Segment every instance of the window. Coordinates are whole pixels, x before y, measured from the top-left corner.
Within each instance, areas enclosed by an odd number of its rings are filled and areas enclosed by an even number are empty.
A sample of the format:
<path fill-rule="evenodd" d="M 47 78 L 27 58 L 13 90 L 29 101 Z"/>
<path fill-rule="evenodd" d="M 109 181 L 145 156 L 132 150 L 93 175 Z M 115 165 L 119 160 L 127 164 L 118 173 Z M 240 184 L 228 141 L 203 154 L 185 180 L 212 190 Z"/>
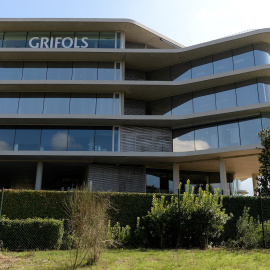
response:
<path fill-rule="evenodd" d="M 270 48 L 269 44 L 265 43 L 260 43 L 262 44 L 256 44 L 255 43 L 254 48 L 255 64 L 256 66 L 269 64 L 270 62 Z"/>
<path fill-rule="evenodd" d="M 194 130 L 192 129 L 188 129 L 184 130 L 178 130 L 173 132 L 173 152 L 180 152 L 193 151 L 195 150 L 194 139 Z"/>
<path fill-rule="evenodd" d="M 75 35 L 75 36 L 77 39 L 77 44 L 79 47 L 86 48 L 98 48 L 99 42 L 99 32 L 77 32 Z M 83 38 L 87 37 L 86 38 L 86 39 Z"/>
<path fill-rule="evenodd" d="M 216 74 L 224 72 L 232 71 L 233 69 L 232 52 L 230 51 L 222 53 L 214 55 L 213 56 L 213 60 L 214 74 Z"/>
<path fill-rule="evenodd" d="M 44 114 L 69 114 L 69 108 L 70 98 L 70 94 L 63 93 L 65 94 L 59 93 L 47 93 L 45 94 L 44 109 Z"/>
<path fill-rule="evenodd" d="M 1 127 L 0 130 L 0 151 L 6 151 L 13 150 L 15 134 L 15 129 L 13 128 L 5 128 Z"/>
<path fill-rule="evenodd" d="M 49 48 L 50 46 L 50 32 L 29 32 L 27 36 L 26 47 L 27 48 Z"/>
<path fill-rule="evenodd" d="M 115 48 L 115 32 L 100 32 L 99 48 Z"/>
<path fill-rule="evenodd" d="M 22 80 L 46 80 L 47 74 L 47 62 L 24 62 L 24 64 Z"/>
<path fill-rule="evenodd" d="M 15 151 L 26 150 L 39 150 L 40 144 L 40 138 L 41 130 L 38 128 L 17 128 L 15 138 L 15 142 L 14 149 Z"/>
<path fill-rule="evenodd" d="M 262 127 L 261 118 L 256 118 L 258 119 L 253 119 L 242 121 L 239 122 L 240 132 L 241 145 L 255 144 L 260 143 L 260 139 L 258 135 L 256 134 L 262 130 Z"/>
<path fill-rule="evenodd" d="M 174 81 L 179 81 L 191 79 L 191 67 L 190 62 L 185 62 L 187 63 L 176 64 L 178 65 L 173 65 L 171 68 L 171 80 Z"/>
<path fill-rule="evenodd" d="M 26 32 L 5 32 L 4 36 L 3 47 L 4 48 L 25 48 L 26 42 Z"/>
<path fill-rule="evenodd" d="M 112 151 L 112 128 L 110 127 L 98 127 L 97 129 L 96 127 L 95 138 L 95 146 L 94 150 L 97 151 Z"/>
<path fill-rule="evenodd" d="M 172 115 L 184 115 L 191 114 L 193 113 L 192 94 L 193 93 L 187 93 L 189 94 L 180 95 L 172 97 Z"/>
<path fill-rule="evenodd" d="M 213 69 L 212 56 L 208 56 L 197 60 L 192 61 L 192 78 L 196 78 L 206 76 L 213 75 Z"/>
<path fill-rule="evenodd" d="M 195 130 L 195 149 L 198 150 L 205 150 L 214 148 L 218 148 L 218 141 L 217 130 L 217 126 L 214 126 L 210 127 L 205 127 L 198 129 Z"/>
<path fill-rule="evenodd" d="M 95 115 L 96 113 L 96 94 L 83 94 L 71 93 L 70 110 L 70 114 L 90 114 Z"/>
<path fill-rule="evenodd" d="M 41 135 L 41 143 L 40 150 L 49 151 L 63 151 L 67 150 L 68 134 L 68 130 L 66 129 L 51 129 L 47 128 L 49 129 L 43 129 Z"/>
<path fill-rule="evenodd" d="M 252 104 L 256 104 L 259 103 L 258 96 L 257 85 L 256 80 L 253 80 L 242 83 L 236 84 L 237 106 L 243 106 Z"/>
<path fill-rule="evenodd" d="M 270 83 L 269 79 L 264 79 L 262 80 L 258 80 L 258 85 L 259 99 L 260 103 L 265 102 L 270 102 Z"/>
<path fill-rule="evenodd" d="M 73 67 L 73 73 L 72 80 L 97 80 L 98 71 L 97 66 L 98 63 L 94 62 L 74 62 Z"/>
<path fill-rule="evenodd" d="M 72 76 L 72 62 L 48 62 L 48 66 L 47 77 L 48 80 L 71 80 Z"/>
<path fill-rule="evenodd" d="M 233 123 L 225 124 L 218 125 L 219 143 L 219 147 L 224 147 L 239 146 L 240 144 L 239 129 L 238 122 Z"/>
<path fill-rule="evenodd" d="M 0 93 L 0 114 L 17 114 L 18 108 L 19 97 L 19 93 Z"/>
<path fill-rule="evenodd" d="M 114 72 L 114 63 L 99 63 L 98 68 L 98 80 L 114 80 L 115 77 Z"/>
<path fill-rule="evenodd" d="M 89 128 L 87 129 L 71 129 L 69 130 L 68 139 L 68 151 L 94 151 L 94 141 L 95 129 L 93 128 Z"/>
<path fill-rule="evenodd" d="M 255 65 L 254 60 L 253 48 L 252 45 L 250 45 L 248 46 L 234 50 L 233 51 L 233 56 L 234 70 L 242 69 L 252 67 Z"/>
<path fill-rule="evenodd" d="M 21 93 L 20 96 L 19 105 L 18 114 L 42 114 L 43 112 L 44 94 L 42 93 Z"/>
<path fill-rule="evenodd" d="M 0 62 L 0 80 L 21 80 L 22 78 L 22 76 L 23 62 Z"/>
<path fill-rule="evenodd" d="M 236 96 L 235 89 L 234 85 L 230 85 L 223 87 L 219 87 L 215 88 L 216 104 L 217 110 L 235 107 L 237 106 L 236 103 Z"/>
<path fill-rule="evenodd" d="M 50 44 L 50 47 L 57 48 L 74 48 L 73 42 L 74 40 L 74 32 L 51 32 L 51 38 L 54 38 L 52 39 L 51 40 L 52 44 Z"/>
<path fill-rule="evenodd" d="M 193 93 L 193 99 L 194 113 L 216 110 L 215 99 L 214 89 L 209 89 L 201 91 L 200 91 Z"/>

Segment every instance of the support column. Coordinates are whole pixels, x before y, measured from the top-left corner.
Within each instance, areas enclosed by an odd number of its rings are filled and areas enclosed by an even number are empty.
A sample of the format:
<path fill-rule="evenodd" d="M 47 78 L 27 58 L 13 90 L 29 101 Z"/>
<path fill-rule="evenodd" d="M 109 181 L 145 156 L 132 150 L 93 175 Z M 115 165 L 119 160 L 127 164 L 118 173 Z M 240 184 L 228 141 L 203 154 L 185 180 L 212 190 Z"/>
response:
<path fill-rule="evenodd" d="M 43 163 L 42 161 L 38 161 L 37 165 L 36 178 L 35 186 L 35 190 L 41 190 L 42 184 L 43 167 Z"/>
<path fill-rule="evenodd" d="M 257 178 L 257 175 L 256 174 L 252 174 L 252 177 L 253 189 L 255 197 L 257 194 L 258 196 L 257 191 L 254 190 L 256 190 L 258 186 L 258 182 L 256 178 Z"/>
<path fill-rule="evenodd" d="M 179 169 L 179 164 L 177 163 L 173 163 L 173 193 L 176 194 L 178 193 L 179 183 L 180 176 Z"/>
<path fill-rule="evenodd" d="M 219 160 L 220 170 L 220 179 L 221 193 L 224 195 L 228 195 L 227 182 L 226 169 L 225 160 L 222 159 L 224 158 L 220 158 Z"/>

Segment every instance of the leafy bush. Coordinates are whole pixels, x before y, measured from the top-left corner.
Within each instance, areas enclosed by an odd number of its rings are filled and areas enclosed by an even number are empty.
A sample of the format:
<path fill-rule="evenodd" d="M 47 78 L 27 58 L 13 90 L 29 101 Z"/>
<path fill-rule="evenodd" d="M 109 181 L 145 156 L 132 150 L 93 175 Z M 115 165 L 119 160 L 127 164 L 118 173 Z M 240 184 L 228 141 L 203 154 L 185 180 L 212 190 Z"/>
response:
<path fill-rule="evenodd" d="M 129 225 L 124 226 L 126 227 L 121 227 L 120 223 L 118 222 L 113 226 L 112 226 L 110 221 L 109 220 L 108 227 L 108 238 L 114 240 L 111 242 L 117 243 L 115 244 L 128 245 L 126 244 L 130 243 L 131 237 L 131 229 Z"/>
<path fill-rule="evenodd" d="M 11 220 L 6 218 L 0 219 L 0 241 L 2 244 L 4 249 L 13 250 L 28 250 L 39 249 L 43 250 L 50 249 L 59 249 L 61 245 L 64 230 L 63 227 L 63 221 L 59 220 L 49 219 L 42 219 L 38 218 L 34 219 L 17 220 Z"/>

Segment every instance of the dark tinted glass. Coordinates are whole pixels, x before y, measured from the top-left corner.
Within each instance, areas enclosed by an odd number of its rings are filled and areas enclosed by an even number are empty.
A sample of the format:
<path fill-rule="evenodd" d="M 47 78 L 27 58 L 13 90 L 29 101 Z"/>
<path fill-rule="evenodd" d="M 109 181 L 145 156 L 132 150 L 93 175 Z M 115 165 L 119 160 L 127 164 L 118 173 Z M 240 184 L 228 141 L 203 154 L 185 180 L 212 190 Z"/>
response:
<path fill-rule="evenodd" d="M 169 98 L 158 99 L 160 100 L 155 100 L 149 103 L 149 113 L 152 115 L 171 115 L 171 97 L 167 97 Z"/>
<path fill-rule="evenodd" d="M 239 146 L 240 144 L 239 129 L 238 122 L 234 122 L 236 123 L 232 123 L 220 125 L 218 126 L 219 142 L 219 147 L 224 147 Z"/>
<path fill-rule="evenodd" d="M 115 48 L 115 32 L 100 32 L 100 35 L 99 48 Z"/>
<path fill-rule="evenodd" d="M 15 134 L 15 129 L 13 128 L 0 128 L 0 151 L 4 151 L 13 150 Z"/>
<path fill-rule="evenodd" d="M 75 80 L 97 80 L 97 63 L 95 62 L 74 62 L 73 67 L 73 74 L 72 79 Z"/>
<path fill-rule="evenodd" d="M 180 95 L 172 97 L 172 115 L 181 115 L 192 114 L 193 112 L 192 95 L 191 93 L 187 93 L 189 94 Z"/>
<path fill-rule="evenodd" d="M 94 115 L 96 111 L 96 94 L 79 94 L 73 93 L 71 94 L 70 109 L 70 114 L 90 114 Z"/>
<path fill-rule="evenodd" d="M 96 110 L 96 114 L 111 115 L 113 114 L 113 94 L 97 94 L 97 101 Z"/>
<path fill-rule="evenodd" d="M 171 69 L 170 67 L 167 67 L 159 69 L 149 72 L 146 73 L 147 80 L 154 81 L 170 81 L 171 79 Z M 176 77 L 179 77 L 177 76 L 179 75 L 175 74 Z"/>
<path fill-rule="evenodd" d="M 254 59 L 253 48 L 251 44 L 250 46 L 248 46 L 234 50 L 233 51 L 233 56 L 234 70 L 242 69 L 254 66 Z"/>
<path fill-rule="evenodd" d="M 258 82 L 259 101 L 262 103 L 265 102 L 270 102 L 270 86 L 269 81 L 264 81 L 266 82 Z"/>
<path fill-rule="evenodd" d="M 4 33 L 2 32 L 0 32 L 0 48 L 2 48 L 3 44 L 3 37 Z"/>
<path fill-rule="evenodd" d="M 25 80 L 46 80 L 47 70 L 47 62 L 24 62 L 23 75 L 22 79 Z"/>
<path fill-rule="evenodd" d="M 25 129 L 19 129 L 19 127 L 16 131 L 15 142 L 14 149 L 15 151 L 26 150 L 39 150 L 40 146 L 40 137 L 41 131 L 42 130 L 33 128 Z"/>
<path fill-rule="evenodd" d="M 215 89 L 216 95 L 215 93 L 216 99 L 216 106 L 218 110 L 220 109 L 224 109 L 229 108 L 236 107 L 236 95 L 234 87 L 234 85 L 229 85 L 231 86 L 219 87 Z"/>
<path fill-rule="evenodd" d="M 45 94 L 44 107 L 44 114 L 69 114 L 69 108 L 70 98 L 70 94 L 52 93 L 47 93 Z"/>
<path fill-rule="evenodd" d="M 18 93 L 0 93 L 0 114 L 17 114 L 18 109 L 19 95 Z"/>
<path fill-rule="evenodd" d="M 26 42 L 26 32 L 5 32 L 4 36 L 3 47 L 4 48 L 25 48 Z"/>
<path fill-rule="evenodd" d="M 222 73 L 223 72 L 232 71 L 233 69 L 232 52 L 230 51 L 222 53 L 213 56 L 213 60 L 214 74 Z"/>
<path fill-rule="evenodd" d="M 208 57 L 206 57 L 196 60 L 192 61 L 192 78 L 196 78 L 206 76 L 212 75 L 213 73 L 213 69 L 212 56 Z"/>
<path fill-rule="evenodd" d="M 68 139 L 68 151 L 94 151 L 94 139 L 95 129 L 71 129 L 69 130 Z"/>
<path fill-rule="evenodd" d="M 40 150 L 49 151 L 63 151 L 67 150 L 68 132 L 68 130 L 66 129 L 43 129 L 41 135 L 41 145 Z"/>
<path fill-rule="evenodd" d="M 117 48 L 121 48 L 121 33 L 119 32 L 117 32 Z"/>
<path fill-rule="evenodd" d="M 43 113 L 43 109 L 44 95 L 43 93 L 21 93 L 20 96 L 18 113 L 21 114 L 41 114 Z"/>
<path fill-rule="evenodd" d="M 255 80 L 251 80 L 253 81 L 248 81 L 250 82 L 236 84 L 237 106 L 243 106 L 252 104 L 256 104 L 259 103 L 258 96 L 257 85 Z"/>
<path fill-rule="evenodd" d="M 98 48 L 99 40 L 99 32 L 77 32 L 75 35 L 75 36 L 77 39 L 77 46 L 83 48 Z"/>
<path fill-rule="evenodd" d="M 193 93 L 193 99 L 194 113 L 216 110 L 215 99 L 214 89 L 206 89 L 208 90 L 204 90 L 197 92 Z"/>
<path fill-rule="evenodd" d="M 217 130 L 217 126 L 212 126 L 214 127 L 209 127 L 198 129 L 195 130 L 195 149 L 198 150 L 205 150 L 214 148 L 218 148 L 218 141 Z"/>
<path fill-rule="evenodd" d="M 194 139 L 194 130 L 188 129 L 186 130 L 182 130 L 174 131 L 173 134 L 173 152 L 180 152 L 193 151 L 195 150 Z"/>
<path fill-rule="evenodd" d="M 55 48 L 73 48 L 74 46 L 73 42 L 74 40 L 74 32 L 51 32 L 51 38 L 54 38 L 49 42 L 53 42 L 50 45 L 50 47 Z"/>
<path fill-rule="evenodd" d="M 121 107 L 120 98 L 119 94 L 115 94 L 114 97 L 114 115 L 118 115 L 122 113 L 119 112 L 121 111 Z"/>
<path fill-rule="evenodd" d="M 255 144 L 260 143 L 260 139 L 258 135 L 256 134 L 262 130 L 261 118 L 257 118 L 259 119 L 254 119 L 242 121 L 239 122 L 240 129 L 240 133 L 241 145 Z"/>
<path fill-rule="evenodd" d="M 48 80 L 71 80 L 72 74 L 72 62 L 48 62 L 48 66 L 47 77 Z"/>
<path fill-rule="evenodd" d="M 255 64 L 256 66 L 268 64 L 270 63 L 270 45 L 266 43 L 261 43 L 263 44 L 256 44 L 255 43 L 254 48 Z"/>
<path fill-rule="evenodd" d="M 116 127 L 114 129 L 114 151 L 119 151 L 119 129 L 120 128 Z"/>
<path fill-rule="evenodd" d="M 96 129 L 95 136 L 95 151 L 112 151 L 112 129 L 111 127 L 107 127 L 101 128 L 103 127 L 99 127 Z"/>
<path fill-rule="evenodd" d="M 175 65 L 171 67 L 171 80 L 174 81 L 179 81 L 191 79 L 191 67 L 190 62 L 185 62 L 187 63 L 183 63 Z"/>
<path fill-rule="evenodd" d="M 0 62 L 0 80 L 21 80 L 22 78 L 22 76 L 23 62 Z"/>
<path fill-rule="evenodd" d="M 99 63 L 98 68 L 98 80 L 114 80 L 114 63 Z"/>
<path fill-rule="evenodd" d="M 26 44 L 26 48 L 49 48 L 50 46 L 50 32 L 29 32 L 27 36 Z"/>

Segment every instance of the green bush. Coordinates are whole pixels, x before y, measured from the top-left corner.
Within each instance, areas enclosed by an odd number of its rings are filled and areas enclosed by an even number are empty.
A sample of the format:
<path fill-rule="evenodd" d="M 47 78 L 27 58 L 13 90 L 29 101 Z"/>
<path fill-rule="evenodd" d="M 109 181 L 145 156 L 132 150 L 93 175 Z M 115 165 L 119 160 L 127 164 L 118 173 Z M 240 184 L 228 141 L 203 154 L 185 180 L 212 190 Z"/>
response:
<path fill-rule="evenodd" d="M 124 226 L 126 227 L 121 227 L 120 223 L 118 222 L 114 225 L 112 226 L 110 221 L 109 220 L 108 227 L 108 239 L 112 239 L 112 243 L 116 244 L 117 245 L 128 245 L 131 241 L 131 229 L 129 225 Z"/>
<path fill-rule="evenodd" d="M 41 218 L 20 220 L 19 219 L 11 220 L 6 218 L 0 219 L 0 241 L 2 244 L 2 248 L 10 250 L 31 250 L 38 249 L 42 250 L 51 249 L 59 249 L 61 245 L 64 230 L 63 225 L 63 221 L 59 220 L 49 219 L 39 219 Z"/>

